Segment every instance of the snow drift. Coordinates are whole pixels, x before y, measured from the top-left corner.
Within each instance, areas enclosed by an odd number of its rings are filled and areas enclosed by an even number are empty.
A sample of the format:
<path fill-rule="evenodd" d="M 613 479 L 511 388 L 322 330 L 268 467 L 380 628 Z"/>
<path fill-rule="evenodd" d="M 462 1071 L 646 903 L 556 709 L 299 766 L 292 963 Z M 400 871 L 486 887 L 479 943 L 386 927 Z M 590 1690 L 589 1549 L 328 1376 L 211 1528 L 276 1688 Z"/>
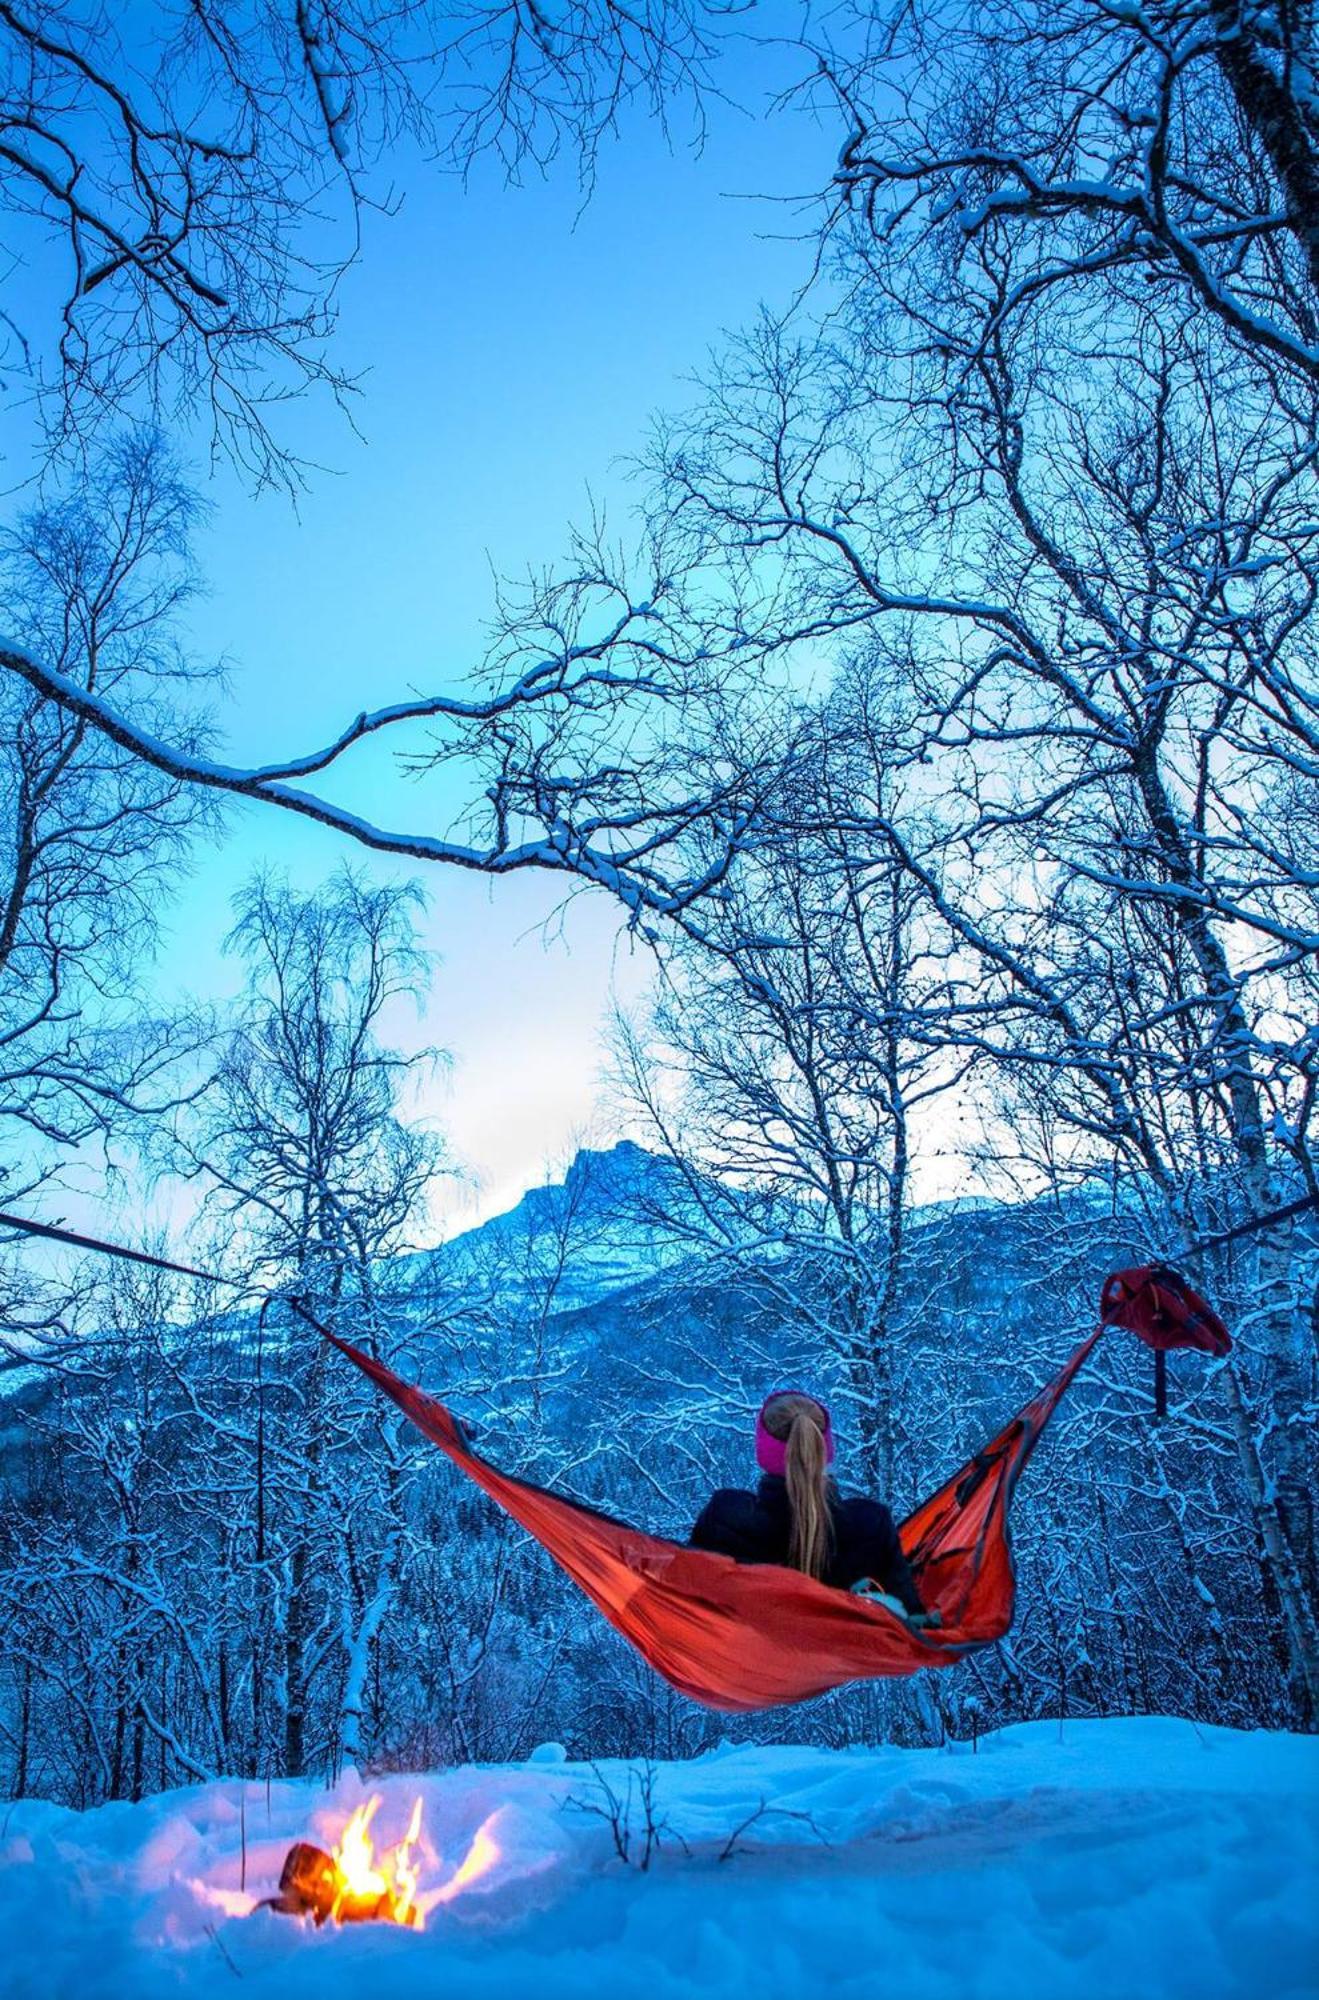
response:
<path fill-rule="evenodd" d="M 331 1792 L 307 1783 L 218 1783 L 81 1813 L 20 1801 L 0 1819 L 0 1901 L 7 2000 L 155 2000 L 155 1996 L 460 1996 L 463 2000 L 645 1994 L 648 2000 L 786 2000 L 815 1991 L 839 2000 L 918 1992 L 924 2000 L 1091 2000 L 1095 1997 L 1308 2000 L 1319 1990 L 1319 1927 L 1310 1905 L 1319 1859 L 1319 1740 L 1150 1719 L 1025 1724 L 942 1750 L 726 1747 L 686 1763 L 651 1766 L 658 1845 L 645 1871 L 644 1768 L 616 1763 L 579 1766 L 548 1745 L 525 1763 L 363 1783 L 353 1774 Z M 285 1850 L 295 1837 L 330 1838 L 369 1788 L 384 1792 L 379 1823 L 401 1832 L 417 1792 L 424 1794 L 423 1881 L 429 1907 L 422 1933 L 372 1925 L 320 1930 L 251 1907 L 274 1887 Z M 620 1860 L 610 1814 L 630 1838 L 629 1861 Z"/>

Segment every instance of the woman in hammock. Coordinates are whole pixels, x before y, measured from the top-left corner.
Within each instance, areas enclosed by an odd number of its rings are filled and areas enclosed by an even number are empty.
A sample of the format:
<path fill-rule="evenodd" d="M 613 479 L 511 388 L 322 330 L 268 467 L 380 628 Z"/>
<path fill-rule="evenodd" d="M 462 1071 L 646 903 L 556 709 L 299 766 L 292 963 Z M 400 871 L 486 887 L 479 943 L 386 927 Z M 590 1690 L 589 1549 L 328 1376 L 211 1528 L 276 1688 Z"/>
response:
<path fill-rule="evenodd" d="M 938 1613 L 926 1614 L 888 1508 L 871 1498 L 839 1496 L 828 1468 L 834 1459 L 834 1442 L 828 1410 L 802 1391 L 786 1390 L 773 1393 L 761 1408 L 756 1427 L 756 1456 L 763 1475 L 755 1492 L 724 1488 L 714 1493 L 697 1520 L 690 1538 L 692 1546 L 729 1555 L 741 1562 L 777 1564 L 795 1568 L 831 1586 L 847 1590 L 863 1585 L 918 1627 L 938 1622 Z"/>

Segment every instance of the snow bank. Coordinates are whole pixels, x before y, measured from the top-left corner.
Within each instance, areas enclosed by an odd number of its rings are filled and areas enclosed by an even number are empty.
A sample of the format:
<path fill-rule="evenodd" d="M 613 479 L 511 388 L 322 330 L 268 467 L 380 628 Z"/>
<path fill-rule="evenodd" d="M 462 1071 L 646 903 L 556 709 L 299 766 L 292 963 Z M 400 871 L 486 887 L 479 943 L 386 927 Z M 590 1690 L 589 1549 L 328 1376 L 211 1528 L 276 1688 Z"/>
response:
<path fill-rule="evenodd" d="M 1310 2000 L 1319 1993 L 1319 1924 L 1310 1906 L 1319 1869 L 1319 1741 L 1152 1719 L 1019 1726 L 947 1751 L 726 1748 L 689 1762 L 652 1767 L 662 1846 L 646 1872 L 617 1858 L 606 1790 L 629 1807 L 633 1864 L 645 1845 L 640 1770 L 611 1762 L 594 1771 L 548 1751 L 524 1764 L 382 1780 L 378 1829 L 386 1842 L 402 1833 L 416 1792 L 425 1797 L 424 1881 L 432 1904 L 420 1935 L 376 1925 L 319 1931 L 250 1907 L 273 1889 L 285 1849 L 299 1835 L 329 1843 L 365 1789 L 354 1775 L 331 1793 L 308 1784 L 213 1784 L 85 1814 L 30 1801 L 0 1812 L 0 1930 L 5 2000 L 152 2000 L 161 1995 L 393 2000 L 393 1996 L 549 2000 L 590 1994 L 664 2000 L 875 2000 L 886 1993 L 928 2000 L 1167 2000 L 1171 1997 Z"/>

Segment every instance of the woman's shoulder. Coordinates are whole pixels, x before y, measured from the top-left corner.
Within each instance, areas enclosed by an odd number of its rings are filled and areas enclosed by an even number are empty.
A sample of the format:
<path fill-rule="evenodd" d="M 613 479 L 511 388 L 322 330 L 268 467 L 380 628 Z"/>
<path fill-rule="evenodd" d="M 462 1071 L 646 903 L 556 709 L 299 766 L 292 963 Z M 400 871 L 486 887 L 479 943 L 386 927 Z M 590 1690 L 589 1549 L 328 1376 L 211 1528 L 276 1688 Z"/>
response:
<path fill-rule="evenodd" d="M 727 1513 L 748 1512 L 756 1508 L 758 1496 L 751 1490 L 736 1488 L 721 1488 L 714 1491 L 707 1502 L 705 1511 L 714 1510 Z"/>
<path fill-rule="evenodd" d="M 746 1560 L 764 1559 L 762 1546 L 766 1537 L 766 1518 L 755 1494 L 746 1489 L 718 1489 L 705 1504 L 689 1538 L 694 1546 L 708 1548 Z"/>
<path fill-rule="evenodd" d="M 734 1518 L 752 1513 L 756 1506 L 756 1495 L 747 1489 L 722 1488 L 714 1491 L 706 1502 L 701 1517 Z"/>
<path fill-rule="evenodd" d="M 836 1504 L 839 1512 L 855 1527 L 884 1531 L 892 1528 L 894 1518 L 890 1510 L 884 1503 L 869 1495 L 840 1496 Z"/>

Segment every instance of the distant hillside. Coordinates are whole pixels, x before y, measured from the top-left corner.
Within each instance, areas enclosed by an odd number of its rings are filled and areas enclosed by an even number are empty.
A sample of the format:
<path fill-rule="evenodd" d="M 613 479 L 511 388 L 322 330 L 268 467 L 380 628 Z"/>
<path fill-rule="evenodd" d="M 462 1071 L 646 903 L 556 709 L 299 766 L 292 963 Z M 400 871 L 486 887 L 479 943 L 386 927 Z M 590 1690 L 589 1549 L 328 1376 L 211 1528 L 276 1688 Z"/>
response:
<path fill-rule="evenodd" d="M 606 1150 L 579 1149 L 562 1181 L 530 1189 L 512 1209 L 458 1235 L 438 1248 L 395 1260 L 390 1275 L 410 1285 L 438 1282 L 450 1287 L 481 1286 L 502 1306 L 512 1305 L 520 1298 L 542 1299 L 551 1289 L 555 1311 L 577 1310 L 670 1269 L 690 1251 L 690 1236 L 681 1219 L 696 1224 L 695 1208 L 680 1169 L 627 1139 Z"/>

